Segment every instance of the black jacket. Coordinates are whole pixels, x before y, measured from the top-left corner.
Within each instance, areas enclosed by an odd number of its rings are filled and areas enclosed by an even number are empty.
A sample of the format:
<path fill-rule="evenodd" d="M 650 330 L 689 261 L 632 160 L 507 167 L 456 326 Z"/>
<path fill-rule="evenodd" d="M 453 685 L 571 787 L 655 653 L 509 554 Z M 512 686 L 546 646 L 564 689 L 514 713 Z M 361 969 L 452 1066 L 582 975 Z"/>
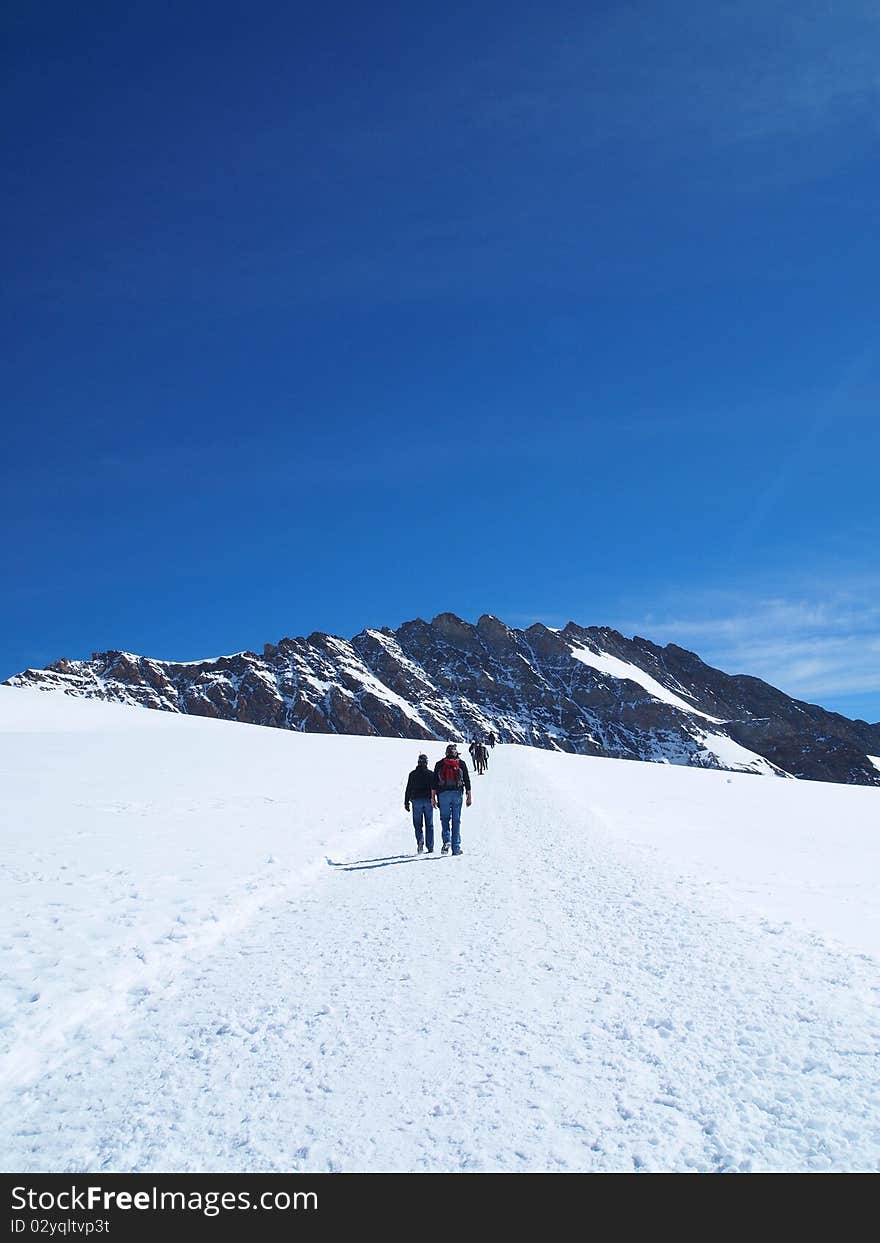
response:
<path fill-rule="evenodd" d="M 459 756 L 459 763 L 463 786 L 466 791 L 470 794 L 471 788 L 469 773 L 465 762 Z M 435 766 L 434 770 L 435 788 L 440 790 L 439 779 L 439 773 L 443 760 L 441 759 Z"/>
<path fill-rule="evenodd" d="M 410 773 L 406 787 L 404 801 L 407 805 L 412 799 L 430 799 L 437 786 L 436 777 L 427 764 L 421 764 Z"/>

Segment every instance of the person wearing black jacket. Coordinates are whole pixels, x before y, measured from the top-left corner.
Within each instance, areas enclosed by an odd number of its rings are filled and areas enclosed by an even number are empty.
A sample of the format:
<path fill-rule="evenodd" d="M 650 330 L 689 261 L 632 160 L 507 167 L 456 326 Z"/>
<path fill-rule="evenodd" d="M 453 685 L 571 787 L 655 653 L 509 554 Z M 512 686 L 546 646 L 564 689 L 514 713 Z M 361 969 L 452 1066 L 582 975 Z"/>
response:
<path fill-rule="evenodd" d="M 417 848 L 417 853 L 421 854 L 425 848 L 428 853 L 433 853 L 434 843 L 433 808 L 437 785 L 435 775 L 428 766 L 428 756 L 420 753 L 417 768 L 410 772 L 405 791 L 404 802 L 405 811 L 409 811 L 411 805 Z"/>

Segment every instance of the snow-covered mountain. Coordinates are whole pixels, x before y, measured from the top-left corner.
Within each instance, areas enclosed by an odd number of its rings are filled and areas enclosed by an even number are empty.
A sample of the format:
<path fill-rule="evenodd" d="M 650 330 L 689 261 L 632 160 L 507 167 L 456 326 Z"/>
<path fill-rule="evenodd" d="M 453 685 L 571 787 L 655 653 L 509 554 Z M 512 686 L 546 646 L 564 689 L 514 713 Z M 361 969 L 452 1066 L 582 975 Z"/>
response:
<path fill-rule="evenodd" d="M 876 790 L 558 754 L 532 747 L 497 746 L 462 818 L 463 857 L 415 856 L 412 824 L 402 805 L 405 777 L 424 743 L 270 730 L 0 687 L 0 742 L 5 776 L 0 811 L 0 939 L 5 951 L 0 997 L 0 1169 L 20 1171 L 661 1171 L 878 1170 L 879 1060 L 880 846 Z"/>
<path fill-rule="evenodd" d="M 349 640 L 321 633 L 266 645 L 261 656 L 253 652 L 187 663 L 163 661 L 116 651 L 95 654 L 90 661 L 61 660 L 42 670 L 29 670 L 11 679 L 9 685 L 37 687 L 168 711 L 311 732 L 422 739 L 460 738 L 492 732 L 498 740 L 575 753 L 880 786 L 880 736 L 880 725 L 854 721 L 792 698 L 754 677 L 724 674 L 675 644 L 660 647 L 643 638 L 628 639 L 612 629 L 569 625 L 557 631 L 540 624 L 519 631 L 486 614 L 474 626 L 446 612 L 429 623 L 419 619 L 392 629 L 368 629 Z"/>

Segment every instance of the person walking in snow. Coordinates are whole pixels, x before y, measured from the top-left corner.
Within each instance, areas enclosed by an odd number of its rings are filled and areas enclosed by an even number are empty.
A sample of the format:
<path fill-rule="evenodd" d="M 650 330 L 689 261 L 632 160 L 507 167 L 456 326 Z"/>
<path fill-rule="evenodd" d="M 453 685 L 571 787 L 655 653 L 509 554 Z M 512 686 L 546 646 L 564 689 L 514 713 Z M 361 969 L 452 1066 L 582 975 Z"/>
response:
<path fill-rule="evenodd" d="M 428 853 L 433 853 L 434 841 L 433 809 L 435 805 L 436 777 L 428 766 L 428 757 L 424 753 L 419 755 L 417 767 L 410 772 L 405 791 L 404 802 L 405 811 L 409 812 L 412 805 L 412 814 L 418 853 L 421 854 L 426 848 Z"/>
<path fill-rule="evenodd" d="M 470 776 L 465 762 L 460 759 L 456 745 L 448 744 L 444 758 L 437 762 L 434 769 L 436 804 L 439 808 L 442 836 L 441 854 L 447 854 L 451 851 L 453 855 L 461 855 L 460 822 L 463 798 L 466 792 L 466 804 L 469 808 L 472 803 Z"/>

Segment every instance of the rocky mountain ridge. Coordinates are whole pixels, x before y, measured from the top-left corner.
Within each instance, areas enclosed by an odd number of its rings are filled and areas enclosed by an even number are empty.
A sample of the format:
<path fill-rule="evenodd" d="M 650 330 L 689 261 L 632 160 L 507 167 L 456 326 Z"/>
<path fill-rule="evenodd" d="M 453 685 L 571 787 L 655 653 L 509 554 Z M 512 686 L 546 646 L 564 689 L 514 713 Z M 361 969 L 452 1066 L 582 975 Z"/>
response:
<path fill-rule="evenodd" d="M 577 753 L 880 786 L 880 725 L 855 721 L 796 700 L 754 677 L 724 674 L 677 645 L 662 646 L 603 627 L 581 627 L 572 622 L 559 631 L 537 624 L 520 631 L 487 614 L 474 625 L 446 612 L 427 622 L 417 618 L 394 629 L 368 629 L 348 640 L 321 633 L 265 645 L 265 650 L 185 663 L 156 660 L 119 651 L 97 653 L 88 661 L 60 660 L 42 670 L 28 670 L 8 680 L 8 685 L 36 687 L 165 710 L 302 731 L 443 740 L 492 733 L 500 740 Z"/>

